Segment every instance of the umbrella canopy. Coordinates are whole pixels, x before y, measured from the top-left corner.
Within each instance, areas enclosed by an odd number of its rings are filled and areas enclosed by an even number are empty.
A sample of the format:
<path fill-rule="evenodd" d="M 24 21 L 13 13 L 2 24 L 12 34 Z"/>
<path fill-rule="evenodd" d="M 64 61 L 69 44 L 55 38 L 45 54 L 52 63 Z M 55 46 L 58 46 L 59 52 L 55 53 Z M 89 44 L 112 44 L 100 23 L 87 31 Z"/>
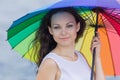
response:
<path fill-rule="evenodd" d="M 13 22 L 13 23 L 9 29 L 8 30 L 8 41 L 12 47 L 12 48 L 18 52 L 24 57 L 32 61 L 34 61 L 34 60 L 31 55 L 34 52 L 33 47 L 31 44 L 32 40 L 34 39 L 35 35 L 36 32 L 39 27 L 42 18 L 49 10 L 54 8 L 69 7 L 73 7 L 78 10 L 79 13 L 86 21 L 87 26 L 84 33 L 84 36 L 81 38 L 79 40 L 76 44 L 76 49 L 82 52 L 85 56 L 90 66 L 91 66 L 92 56 L 91 57 L 90 47 L 91 41 L 94 35 L 94 29 L 96 21 L 96 12 L 97 10 L 99 12 L 98 17 L 98 31 L 100 34 L 100 39 L 102 44 L 101 51 L 102 64 L 105 75 L 120 75 L 120 63 L 119 65 L 120 59 L 120 49 L 119 51 L 120 43 L 120 5 L 117 1 L 113 0 L 72 0 L 64 0 L 44 9 L 40 9 L 34 12 L 29 13 L 21 18 Z M 39 47 L 41 46 L 35 45 Z"/>
<path fill-rule="evenodd" d="M 110 15 L 111 11 L 109 12 L 107 12 L 111 9 L 104 9 L 106 10 L 102 9 L 106 12 L 100 12 L 99 15 L 98 22 L 99 20 L 98 25 L 98 31 L 100 34 L 100 40 L 102 45 L 101 48 L 101 55 L 103 68 L 105 72 L 106 75 L 120 75 L 120 69 L 119 71 L 120 63 L 119 65 L 120 58 L 119 60 L 120 54 L 119 46 L 120 44 L 120 15 L 117 15 L 118 13 L 115 12 L 117 11 L 117 10 L 111 14 Z M 92 18 L 86 21 L 87 23 L 87 27 L 86 29 L 83 37 L 79 39 L 78 43 L 76 45 L 76 49 L 81 51 L 86 57 L 88 61 L 90 64 L 91 66 L 91 62 L 92 58 L 90 50 L 87 49 L 90 49 L 92 37 L 94 36 L 94 28 L 91 23 L 92 21 L 94 24 L 96 17 L 93 17 L 96 15 L 93 11 L 92 16 L 90 12 L 86 12 L 84 11 L 84 13 L 79 13 L 84 17 L 82 18 L 88 19 L 88 15 L 89 16 L 90 16 L 89 18 Z M 85 9 L 81 9 L 83 10 Z M 116 17 L 115 16 L 116 13 Z M 85 17 L 86 15 L 87 17 Z M 120 12 L 120 9 L 119 10 Z"/>

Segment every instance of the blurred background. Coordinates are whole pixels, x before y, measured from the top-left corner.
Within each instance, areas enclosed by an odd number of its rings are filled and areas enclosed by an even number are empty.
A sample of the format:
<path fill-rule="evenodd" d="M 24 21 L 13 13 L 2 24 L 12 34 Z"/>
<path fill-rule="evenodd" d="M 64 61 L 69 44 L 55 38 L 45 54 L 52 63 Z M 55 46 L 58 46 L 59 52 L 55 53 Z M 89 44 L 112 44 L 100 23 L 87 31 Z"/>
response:
<path fill-rule="evenodd" d="M 0 80 L 35 80 L 36 72 L 36 65 L 25 59 L 21 57 L 18 53 L 11 49 L 11 48 L 8 42 L 7 41 L 7 32 L 6 32 L 8 28 L 9 28 L 12 23 L 12 22 L 21 17 L 27 13 L 31 12 L 35 10 L 45 6 L 48 5 L 49 5 L 58 1 L 61 1 L 59 0 L 0 0 Z M 120 80 L 120 77 L 116 77 L 106 76 L 107 80 Z"/>

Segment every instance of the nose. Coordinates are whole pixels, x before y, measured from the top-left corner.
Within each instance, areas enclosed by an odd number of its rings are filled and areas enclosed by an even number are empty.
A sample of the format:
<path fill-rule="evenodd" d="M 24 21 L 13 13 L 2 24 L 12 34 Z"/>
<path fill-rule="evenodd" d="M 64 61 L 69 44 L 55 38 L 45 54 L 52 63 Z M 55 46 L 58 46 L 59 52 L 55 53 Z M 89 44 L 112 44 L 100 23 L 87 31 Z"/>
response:
<path fill-rule="evenodd" d="M 61 32 L 62 35 L 66 35 L 67 32 L 66 29 L 62 29 Z"/>

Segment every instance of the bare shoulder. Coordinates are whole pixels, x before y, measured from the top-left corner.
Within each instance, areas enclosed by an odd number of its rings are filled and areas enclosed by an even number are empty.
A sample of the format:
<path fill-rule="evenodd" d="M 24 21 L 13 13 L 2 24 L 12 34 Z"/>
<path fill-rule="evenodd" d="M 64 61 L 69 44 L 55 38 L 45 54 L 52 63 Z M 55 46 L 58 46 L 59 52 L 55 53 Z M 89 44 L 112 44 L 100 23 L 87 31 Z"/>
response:
<path fill-rule="evenodd" d="M 48 58 L 44 60 L 41 64 L 39 68 L 40 70 L 42 66 L 43 67 L 45 67 L 48 68 L 46 67 L 51 68 L 57 68 L 57 64 L 56 63 L 53 59 L 49 58 Z"/>
<path fill-rule="evenodd" d="M 58 68 L 56 63 L 53 59 L 49 58 L 48 58 L 44 60 L 41 64 L 39 68 L 37 76 L 37 80 L 55 80 L 55 76 L 57 72 Z"/>

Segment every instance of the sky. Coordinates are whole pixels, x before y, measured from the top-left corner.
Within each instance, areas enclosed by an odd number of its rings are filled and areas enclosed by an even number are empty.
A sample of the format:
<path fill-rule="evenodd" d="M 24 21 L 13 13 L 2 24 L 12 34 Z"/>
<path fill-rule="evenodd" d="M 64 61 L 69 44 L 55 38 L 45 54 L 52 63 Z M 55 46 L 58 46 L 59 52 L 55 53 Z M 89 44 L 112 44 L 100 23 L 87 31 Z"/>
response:
<path fill-rule="evenodd" d="M 48 0 L 50 1 L 46 0 L 0 0 L 0 80 L 35 80 L 36 72 L 36 66 L 35 64 L 30 62 L 30 61 L 25 59 L 21 57 L 18 53 L 11 49 L 11 47 L 7 41 L 7 32 L 6 32 L 7 30 L 13 22 L 14 21 L 19 18 L 30 12 L 40 8 L 46 5 L 48 5 L 52 3 L 54 3 L 58 0 Z M 116 80 L 120 79 L 120 77 L 117 77 L 116 78 L 112 77 L 107 77 L 107 80 Z"/>
<path fill-rule="evenodd" d="M 11 49 L 11 47 L 7 41 L 6 42 L 7 38 L 7 32 L 6 32 L 8 28 L 9 28 L 12 23 L 12 22 L 26 14 L 42 7 L 46 5 L 48 5 L 52 3 L 54 3 L 58 0 L 48 0 L 50 1 L 46 0 L 0 0 L 0 80 L 35 80 L 36 72 L 36 66 L 35 64 L 30 62 L 30 61 L 25 59 L 21 57 L 18 53 Z"/>

